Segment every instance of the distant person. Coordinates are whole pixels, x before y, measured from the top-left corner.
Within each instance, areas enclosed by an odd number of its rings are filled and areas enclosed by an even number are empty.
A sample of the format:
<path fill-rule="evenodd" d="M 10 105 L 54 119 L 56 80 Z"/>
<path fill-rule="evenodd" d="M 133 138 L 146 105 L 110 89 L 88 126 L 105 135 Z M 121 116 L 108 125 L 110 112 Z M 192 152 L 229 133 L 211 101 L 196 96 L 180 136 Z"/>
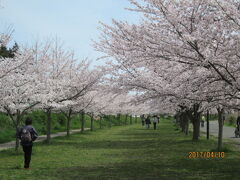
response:
<path fill-rule="evenodd" d="M 236 124 L 237 122 L 237 128 L 239 132 L 240 130 L 240 116 L 238 116 L 237 120 Z"/>
<path fill-rule="evenodd" d="M 145 120 L 146 128 L 149 129 L 150 127 L 151 122 L 150 117 L 151 116 L 147 116 L 147 118 Z"/>
<path fill-rule="evenodd" d="M 29 169 L 31 158 L 33 142 L 34 141 L 37 139 L 38 135 L 35 129 L 32 125 L 32 120 L 31 118 L 27 118 L 25 122 L 25 126 L 20 129 L 18 133 L 18 137 L 21 141 L 21 144 L 23 148 L 24 154 L 24 167 L 25 169 Z"/>
<path fill-rule="evenodd" d="M 156 129 L 156 125 L 158 121 L 158 118 L 155 114 L 153 117 L 153 127 L 155 131 Z"/>

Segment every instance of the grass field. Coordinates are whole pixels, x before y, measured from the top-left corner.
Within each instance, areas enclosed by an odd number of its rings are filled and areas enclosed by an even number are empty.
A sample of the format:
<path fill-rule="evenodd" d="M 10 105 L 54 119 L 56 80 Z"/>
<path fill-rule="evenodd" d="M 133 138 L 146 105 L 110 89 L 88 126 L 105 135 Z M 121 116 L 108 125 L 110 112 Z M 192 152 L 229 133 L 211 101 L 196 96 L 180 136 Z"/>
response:
<path fill-rule="evenodd" d="M 138 124 L 126 126 L 120 126 L 91 132 L 89 131 L 82 134 L 77 134 L 73 135 L 69 138 L 65 137 L 61 137 L 53 139 L 51 144 L 47 145 L 43 143 L 35 144 L 33 154 L 31 168 L 30 170 L 22 169 L 22 165 L 23 158 L 21 153 L 16 154 L 13 150 L 8 150 L 0 152 L 0 179 L 6 180 L 11 179 L 52 180 L 67 179 L 71 180 L 80 179 L 134 179 L 138 180 L 145 179 L 164 179 L 168 180 L 177 179 L 183 180 L 190 179 L 228 179 L 230 180 L 239 179 L 239 167 L 240 159 L 239 152 L 232 150 L 225 153 L 225 158 L 197 159 L 188 159 L 188 152 L 195 151 L 201 152 L 204 151 L 210 151 L 216 147 L 216 140 L 207 141 L 203 137 L 200 142 L 192 142 L 190 136 L 186 136 L 179 132 L 174 130 L 174 128 L 170 121 L 165 120 L 160 123 L 157 130 L 145 129 Z"/>

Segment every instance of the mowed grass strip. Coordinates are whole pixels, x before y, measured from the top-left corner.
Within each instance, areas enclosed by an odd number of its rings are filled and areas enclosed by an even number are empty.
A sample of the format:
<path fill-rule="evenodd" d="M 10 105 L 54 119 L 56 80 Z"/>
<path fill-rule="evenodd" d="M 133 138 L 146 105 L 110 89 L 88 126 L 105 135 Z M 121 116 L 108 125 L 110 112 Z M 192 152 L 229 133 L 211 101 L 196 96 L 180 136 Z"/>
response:
<path fill-rule="evenodd" d="M 0 152 L 0 179 L 6 180 L 11 179 L 31 179 L 35 180 L 48 179 L 52 180 L 59 179 L 115 179 L 183 179 L 239 179 L 239 167 L 240 161 L 239 152 L 233 150 L 225 153 L 225 159 L 214 158 L 204 159 L 188 159 L 188 152 L 204 152 L 212 150 L 216 147 L 216 140 L 211 140 L 207 141 L 203 136 L 199 142 L 191 142 L 191 136 L 184 136 L 181 132 L 173 130 L 175 129 L 170 121 L 164 120 L 158 124 L 157 130 L 143 128 L 140 124 L 137 124 L 129 126 L 113 127 L 109 129 L 98 130 L 93 132 L 87 132 L 71 135 L 71 138 L 63 137 L 54 138 L 49 145 L 42 143 L 34 144 L 32 161 L 30 170 L 26 170 L 22 169 L 23 163 L 23 156 L 21 152 L 17 154 L 12 150 L 8 150 Z"/>

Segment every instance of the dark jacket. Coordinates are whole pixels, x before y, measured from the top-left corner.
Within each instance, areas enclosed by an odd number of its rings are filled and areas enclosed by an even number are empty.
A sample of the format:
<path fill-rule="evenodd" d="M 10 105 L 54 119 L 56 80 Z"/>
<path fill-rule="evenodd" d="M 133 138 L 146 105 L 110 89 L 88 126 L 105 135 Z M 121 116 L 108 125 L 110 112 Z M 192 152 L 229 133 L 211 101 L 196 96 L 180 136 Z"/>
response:
<path fill-rule="evenodd" d="M 240 125 L 240 115 L 237 119 L 237 125 Z"/>
<path fill-rule="evenodd" d="M 21 142 L 21 145 L 24 146 L 32 146 L 33 145 L 33 141 L 35 141 L 37 139 L 38 135 L 37 131 L 35 129 L 32 125 L 27 125 L 23 127 L 18 131 L 18 135 L 17 135 L 20 140 L 21 140 L 21 138 L 22 130 L 26 128 L 27 129 L 28 129 L 31 134 L 32 140 L 32 142 Z"/>
<path fill-rule="evenodd" d="M 145 120 L 146 125 L 147 124 L 151 124 L 150 118 L 148 116 Z"/>

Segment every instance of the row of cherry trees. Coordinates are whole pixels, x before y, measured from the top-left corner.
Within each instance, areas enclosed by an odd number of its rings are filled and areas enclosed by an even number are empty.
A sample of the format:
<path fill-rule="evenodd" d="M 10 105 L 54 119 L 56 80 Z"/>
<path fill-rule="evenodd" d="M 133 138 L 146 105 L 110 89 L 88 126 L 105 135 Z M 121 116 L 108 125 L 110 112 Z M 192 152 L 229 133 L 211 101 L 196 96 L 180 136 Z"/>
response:
<path fill-rule="evenodd" d="M 106 67 L 91 68 L 88 60 L 79 60 L 75 58 L 74 53 L 68 50 L 57 40 L 50 41 L 42 43 L 38 42 L 31 47 L 20 47 L 12 58 L 0 58 L 0 76 L 1 92 L 0 105 L 1 111 L 7 113 L 17 129 L 23 115 L 34 109 L 43 109 L 46 113 L 48 118 L 47 129 L 47 136 L 49 142 L 51 131 L 51 112 L 56 111 L 62 112 L 67 118 L 67 131 L 69 136 L 71 116 L 79 112 L 83 118 L 87 112 L 92 118 L 94 114 L 135 114 L 168 112 L 172 113 L 179 112 L 184 116 L 183 131 L 188 132 L 189 120 L 193 125 L 193 140 L 198 140 L 199 136 L 200 118 L 202 112 L 216 111 L 219 115 L 219 134 L 218 149 L 222 147 L 223 116 L 224 110 L 238 109 L 240 84 L 239 79 L 239 30 L 240 26 L 239 4 L 238 0 L 212 0 L 208 1 L 200 0 L 146 0 L 142 1 L 129 0 L 136 8 L 128 10 L 140 12 L 143 16 L 142 21 L 137 24 L 113 20 L 113 25 L 101 24 L 102 34 L 99 41 L 94 44 L 95 49 L 104 53 L 111 58 Z M 6 34 L 0 34 L 0 46 L 6 46 L 11 37 Z"/>
<path fill-rule="evenodd" d="M 80 114 L 82 121 L 82 130 L 84 130 L 84 113 L 90 114 L 92 125 L 93 128 L 93 119 L 95 115 L 116 114 L 120 113 L 125 114 L 137 114 L 135 110 L 128 100 L 128 94 L 123 92 L 113 91 L 104 82 L 106 71 L 104 68 L 90 68 L 91 62 L 87 60 L 80 60 L 76 59 L 73 52 L 66 49 L 58 39 L 42 42 L 38 42 L 30 47 L 20 47 L 13 57 L 0 57 L 0 108 L 1 112 L 6 113 L 9 117 L 17 131 L 24 115 L 35 109 L 41 109 L 45 111 L 47 115 L 47 142 L 49 142 L 51 137 L 51 112 L 60 112 L 64 114 L 67 120 L 67 135 L 70 134 L 71 117 L 76 114 Z M 0 39 L 1 47 L 6 47 L 10 39 L 10 35 L 1 34 Z M 16 150 L 20 143 L 16 137 Z"/>
<path fill-rule="evenodd" d="M 112 78 L 109 80 L 114 86 L 126 91 L 132 91 L 139 92 L 136 99 L 139 102 L 151 102 L 155 104 L 154 106 L 169 111 L 181 112 L 185 115 L 186 125 L 190 119 L 193 125 L 193 140 L 198 140 L 199 136 L 200 118 L 202 112 L 217 111 L 219 115 L 219 132 L 218 149 L 222 148 L 223 117 L 224 109 L 239 109 L 240 87 L 239 39 L 240 31 L 240 24 L 239 1 L 235 0 L 175 0 L 171 1 L 167 0 L 129 0 L 136 7 L 129 10 L 141 13 L 143 17 L 140 23 L 136 24 L 131 24 L 127 22 L 113 20 L 112 25 L 102 24 L 101 27 L 102 34 L 99 41 L 94 44 L 95 49 L 106 54 L 104 57 L 114 57 L 116 61 L 108 63 L 108 67 L 111 71 Z"/>

